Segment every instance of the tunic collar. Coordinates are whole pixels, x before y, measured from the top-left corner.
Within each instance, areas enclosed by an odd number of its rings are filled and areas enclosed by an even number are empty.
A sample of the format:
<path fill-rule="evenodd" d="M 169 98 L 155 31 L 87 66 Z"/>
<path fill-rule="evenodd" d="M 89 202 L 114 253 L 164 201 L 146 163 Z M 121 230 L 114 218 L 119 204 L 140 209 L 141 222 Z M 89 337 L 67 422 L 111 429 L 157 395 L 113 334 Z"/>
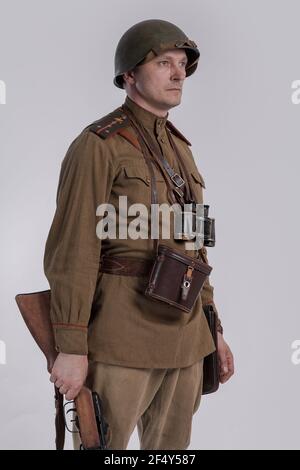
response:
<path fill-rule="evenodd" d="M 124 104 L 133 112 L 135 116 L 142 125 L 149 130 L 159 135 L 165 128 L 169 113 L 164 117 L 160 117 L 147 110 L 136 103 L 127 95 Z"/>

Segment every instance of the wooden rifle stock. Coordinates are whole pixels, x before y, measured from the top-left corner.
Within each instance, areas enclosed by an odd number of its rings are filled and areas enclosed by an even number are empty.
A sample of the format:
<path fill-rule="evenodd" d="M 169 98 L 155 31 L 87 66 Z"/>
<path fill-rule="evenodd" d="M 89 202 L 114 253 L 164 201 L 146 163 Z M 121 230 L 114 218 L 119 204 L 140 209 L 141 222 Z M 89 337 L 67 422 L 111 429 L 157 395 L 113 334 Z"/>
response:
<path fill-rule="evenodd" d="M 46 357 L 47 363 L 47 369 L 50 374 L 58 353 L 55 348 L 54 336 L 50 317 L 51 289 L 48 290 L 29 293 L 16 294 L 15 299 L 22 316 L 30 332 L 37 344 Z M 85 385 L 75 399 L 75 404 L 77 415 L 77 424 L 79 424 L 79 430 L 83 448 L 86 449 L 101 449 L 105 448 L 105 441 L 104 436 L 99 436 L 98 423 L 96 418 L 97 414 L 94 404 L 92 393 Z M 55 400 L 56 414 L 55 418 L 56 436 L 56 449 L 61 451 L 64 447 L 65 435 L 65 421 L 63 403 L 63 396 L 55 386 Z"/>

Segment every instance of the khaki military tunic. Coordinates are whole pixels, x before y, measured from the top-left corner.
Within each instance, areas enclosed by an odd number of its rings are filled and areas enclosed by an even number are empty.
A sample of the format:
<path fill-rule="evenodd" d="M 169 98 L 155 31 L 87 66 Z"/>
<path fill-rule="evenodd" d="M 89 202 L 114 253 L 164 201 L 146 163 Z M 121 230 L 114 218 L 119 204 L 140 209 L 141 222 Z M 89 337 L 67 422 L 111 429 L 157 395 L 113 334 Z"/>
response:
<path fill-rule="evenodd" d="M 152 238 L 124 239 L 117 238 L 100 240 L 95 231 L 100 218 L 96 213 L 99 204 L 110 203 L 118 211 L 120 196 L 126 196 L 128 205 L 142 203 L 148 207 L 150 228 L 150 214 L 151 192 L 149 171 L 141 151 L 128 136 L 135 134 L 128 121 L 124 129 L 130 133 L 111 132 L 104 138 L 95 132 L 95 124 L 86 128 L 71 144 L 61 166 L 56 200 L 57 206 L 45 247 L 44 270 L 51 289 L 51 315 L 57 351 L 74 354 L 88 354 L 90 360 L 124 366 L 142 368 L 177 368 L 189 366 L 216 350 L 201 306 L 210 302 L 214 307 L 213 288 L 208 279 L 205 283 L 191 313 L 185 313 L 168 304 L 148 298 L 144 294 L 147 278 L 102 273 L 99 269 L 101 254 L 148 259 L 153 257 L 153 242 Z M 127 96 L 125 102 L 138 119 L 157 141 L 164 156 L 172 167 L 180 174 L 176 157 L 169 143 L 166 132 L 167 117 L 161 118 L 140 107 Z M 197 168 L 188 141 L 173 127 L 173 138 L 186 164 L 198 203 L 203 203 L 204 181 Z M 160 229 L 160 242 L 191 256 L 197 256 L 197 251 L 186 250 L 184 242 L 173 238 L 172 231 L 169 239 L 162 239 Z M 159 170 L 155 169 L 159 204 L 168 203 L 166 184 Z M 206 249 L 202 247 L 202 254 L 208 263 Z M 127 225 L 135 217 L 128 216 Z"/>

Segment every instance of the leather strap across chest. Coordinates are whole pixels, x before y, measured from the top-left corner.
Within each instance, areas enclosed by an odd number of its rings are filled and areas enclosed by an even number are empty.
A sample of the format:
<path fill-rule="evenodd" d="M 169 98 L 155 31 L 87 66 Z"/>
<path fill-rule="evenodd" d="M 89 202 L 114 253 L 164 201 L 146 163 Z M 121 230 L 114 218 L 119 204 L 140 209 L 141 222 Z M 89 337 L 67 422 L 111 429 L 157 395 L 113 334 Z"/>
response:
<path fill-rule="evenodd" d="M 193 192 L 190 178 L 184 162 L 168 128 L 166 127 L 167 136 L 171 147 L 176 155 L 178 164 L 180 168 L 181 172 L 184 176 L 185 180 L 170 166 L 167 160 L 164 156 L 157 142 L 152 137 L 145 127 L 143 127 L 141 123 L 137 121 L 134 115 L 130 109 L 123 105 L 121 109 L 127 116 L 138 138 L 140 146 L 145 158 L 145 154 L 143 150 L 146 146 L 147 152 L 151 156 L 154 163 L 162 174 L 168 187 L 168 193 L 171 205 L 177 202 L 183 207 L 186 204 L 196 201 L 195 196 Z M 144 145 L 140 144 L 141 140 L 143 141 Z"/>

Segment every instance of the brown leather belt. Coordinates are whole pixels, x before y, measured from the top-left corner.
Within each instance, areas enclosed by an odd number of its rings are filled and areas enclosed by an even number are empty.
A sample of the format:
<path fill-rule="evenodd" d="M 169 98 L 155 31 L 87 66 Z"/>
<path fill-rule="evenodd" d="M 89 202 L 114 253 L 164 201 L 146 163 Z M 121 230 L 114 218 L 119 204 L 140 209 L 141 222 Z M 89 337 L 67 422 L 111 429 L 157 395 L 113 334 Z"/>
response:
<path fill-rule="evenodd" d="M 150 275 L 154 260 L 149 260 L 137 258 L 130 258 L 115 256 L 106 256 L 102 255 L 100 262 L 100 271 L 105 273 L 118 275 L 133 276 L 146 276 Z"/>

